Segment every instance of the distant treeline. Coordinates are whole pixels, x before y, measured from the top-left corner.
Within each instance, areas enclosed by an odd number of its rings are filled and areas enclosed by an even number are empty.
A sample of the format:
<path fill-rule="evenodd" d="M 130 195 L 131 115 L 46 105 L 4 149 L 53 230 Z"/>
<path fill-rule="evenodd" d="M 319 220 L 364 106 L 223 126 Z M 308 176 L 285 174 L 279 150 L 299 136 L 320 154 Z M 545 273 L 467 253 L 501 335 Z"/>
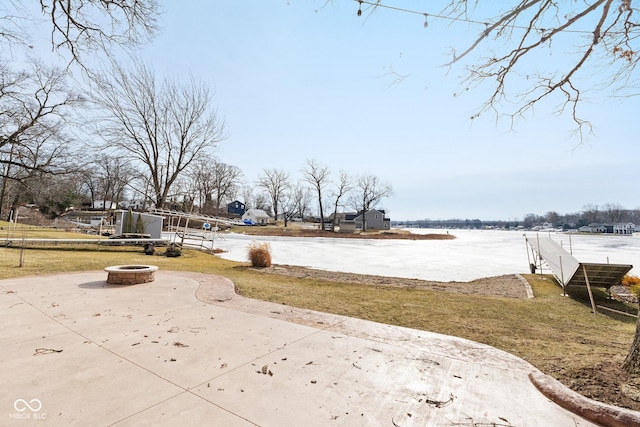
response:
<path fill-rule="evenodd" d="M 504 220 L 458 219 L 435 220 L 427 219 L 399 221 L 393 221 L 391 225 L 399 227 L 432 228 L 499 228 L 510 229 L 519 227 L 530 228 L 537 226 L 547 226 L 557 228 L 572 229 L 591 224 L 614 224 L 631 222 L 640 226 L 640 209 L 626 209 L 617 203 L 608 203 L 603 205 L 585 205 L 580 213 L 560 214 L 551 210 L 544 215 L 530 214 L 525 215 L 524 219 Z"/>
<path fill-rule="evenodd" d="M 392 226 L 397 227 L 422 228 L 473 228 L 475 229 L 492 227 L 495 228 L 515 228 L 519 225 L 522 225 L 521 222 L 515 221 L 482 221 L 478 219 L 460 219 L 438 220 L 432 220 L 427 219 L 423 220 L 403 221 L 392 221 Z"/>

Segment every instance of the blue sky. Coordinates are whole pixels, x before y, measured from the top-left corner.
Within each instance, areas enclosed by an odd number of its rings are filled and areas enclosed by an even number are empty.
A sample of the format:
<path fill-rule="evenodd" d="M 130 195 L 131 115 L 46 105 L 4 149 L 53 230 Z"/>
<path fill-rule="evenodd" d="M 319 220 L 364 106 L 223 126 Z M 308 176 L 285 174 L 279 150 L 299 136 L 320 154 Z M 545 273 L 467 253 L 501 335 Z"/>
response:
<path fill-rule="evenodd" d="M 241 168 L 249 185 L 267 168 L 283 169 L 296 178 L 309 158 L 326 165 L 336 174 L 342 169 L 353 175 L 372 174 L 393 185 L 395 195 L 381 202 L 393 220 L 462 218 L 499 219 L 521 219 L 528 213 L 543 214 L 551 210 L 561 213 L 579 212 L 585 204 L 619 203 L 629 209 L 639 208 L 636 172 L 640 149 L 637 143 L 638 98 L 608 99 L 605 91 L 581 106 L 583 115 L 594 123 L 596 132 L 582 143 L 569 136 L 574 124 L 566 117 L 552 116 L 556 104 L 542 104 L 528 120 L 517 122 L 513 128 L 489 115 L 471 121 L 487 93 L 483 87 L 454 96 L 465 74 L 463 64 L 451 69 L 443 68 L 451 48 L 464 49 L 481 29 L 473 25 L 430 19 L 426 29 L 421 15 L 382 10 L 356 17 L 358 4 L 353 1 L 240 0 L 165 2 L 160 35 L 138 54 L 158 72 L 186 79 L 191 73 L 214 87 L 218 111 L 229 125 L 229 138 L 221 144 L 217 155 L 224 162 Z M 563 55 L 553 49 L 547 58 L 538 59 L 547 64 L 563 62 Z M 393 3 L 417 11 L 424 2 L 406 0 Z M 395 82 L 392 72 L 407 76 L 401 83 Z"/>

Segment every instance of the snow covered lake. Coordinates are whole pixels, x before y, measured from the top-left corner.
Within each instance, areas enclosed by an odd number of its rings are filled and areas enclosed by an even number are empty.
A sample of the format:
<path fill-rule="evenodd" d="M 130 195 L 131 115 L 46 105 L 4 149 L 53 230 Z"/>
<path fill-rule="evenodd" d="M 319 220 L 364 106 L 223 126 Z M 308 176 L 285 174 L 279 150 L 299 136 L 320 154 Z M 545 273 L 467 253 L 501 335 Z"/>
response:
<path fill-rule="evenodd" d="M 247 250 L 251 242 L 269 242 L 274 264 L 287 264 L 325 270 L 439 281 L 468 281 L 484 277 L 515 273 L 529 273 L 528 249 L 523 231 L 482 230 L 448 230 L 456 239 L 450 240 L 379 240 L 332 238 L 301 238 L 265 236 L 252 236 L 241 234 L 217 234 L 213 247 L 227 251 L 218 255 L 223 258 L 243 262 L 247 262 Z M 544 232 L 540 236 L 549 236 L 562 244 L 567 251 L 571 250 L 578 261 L 637 265 L 630 274 L 640 274 L 640 238 L 629 236 L 597 235 L 582 235 Z M 446 230 L 412 229 L 415 234 L 432 233 L 446 233 Z M 536 232 L 527 232 L 529 239 L 535 239 Z"/>

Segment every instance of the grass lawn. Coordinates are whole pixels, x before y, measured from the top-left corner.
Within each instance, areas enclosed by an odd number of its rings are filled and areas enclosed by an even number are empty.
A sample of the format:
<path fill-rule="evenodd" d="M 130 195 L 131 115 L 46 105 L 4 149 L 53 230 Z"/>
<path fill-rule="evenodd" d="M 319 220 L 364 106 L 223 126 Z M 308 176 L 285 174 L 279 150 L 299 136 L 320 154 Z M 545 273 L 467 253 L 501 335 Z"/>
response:
<path fill-rule="evenodd" d="M 182 257 L 145 256 L 140 247 L 66 246 L 24 250 L 24 267 L 18 267 L 21 249 L 0 247 L 0 279 L 30 275 L 87 270 L 101 270 L 108 265 L 127 264 L 154 264 L 165 270 L 193 271 L 224 276 L 233 280 L 240 295 L 283 304 L 462 337 L 491 345 L 525 359 L 543 371 L 565 382 L 574 377 L 584 375 L 585 370 L 602 369 L 603 363 L 610 367 L 619 367 L 627 353 L 634 335 L 635 318 L 602 311 L 596 317 L 592 314 L 586 290 L 580 289 L 571 290 L 570 297 L 564 296 L 554 279 L 548 276 L 526 275 L 536 298 L 524 300 L 508 298 L 463 295 L 438 291 L 362 285 L 266 274 L 256 271 L 245 264 L 229 261 L 195 250 L 184 250 Z M 635 307 L 609 300 L 603 290 L 595 290 L 596 303 L 632 312 Z"/>

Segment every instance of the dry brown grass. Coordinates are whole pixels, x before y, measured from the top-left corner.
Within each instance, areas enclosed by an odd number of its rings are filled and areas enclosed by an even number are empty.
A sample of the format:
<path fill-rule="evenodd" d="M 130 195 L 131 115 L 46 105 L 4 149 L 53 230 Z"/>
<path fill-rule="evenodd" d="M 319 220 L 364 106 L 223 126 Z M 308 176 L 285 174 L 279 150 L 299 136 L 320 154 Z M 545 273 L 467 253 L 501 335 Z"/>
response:
<path fill-rule="evenodd" d="M 261 243 L 257 242 L 252 242 L 248 248 L 248 259 L 250 262 L 252 267 L 259 267 L 263 268 L 271 266 L 271 249 L 269 243 L 265 242 Z"/>

